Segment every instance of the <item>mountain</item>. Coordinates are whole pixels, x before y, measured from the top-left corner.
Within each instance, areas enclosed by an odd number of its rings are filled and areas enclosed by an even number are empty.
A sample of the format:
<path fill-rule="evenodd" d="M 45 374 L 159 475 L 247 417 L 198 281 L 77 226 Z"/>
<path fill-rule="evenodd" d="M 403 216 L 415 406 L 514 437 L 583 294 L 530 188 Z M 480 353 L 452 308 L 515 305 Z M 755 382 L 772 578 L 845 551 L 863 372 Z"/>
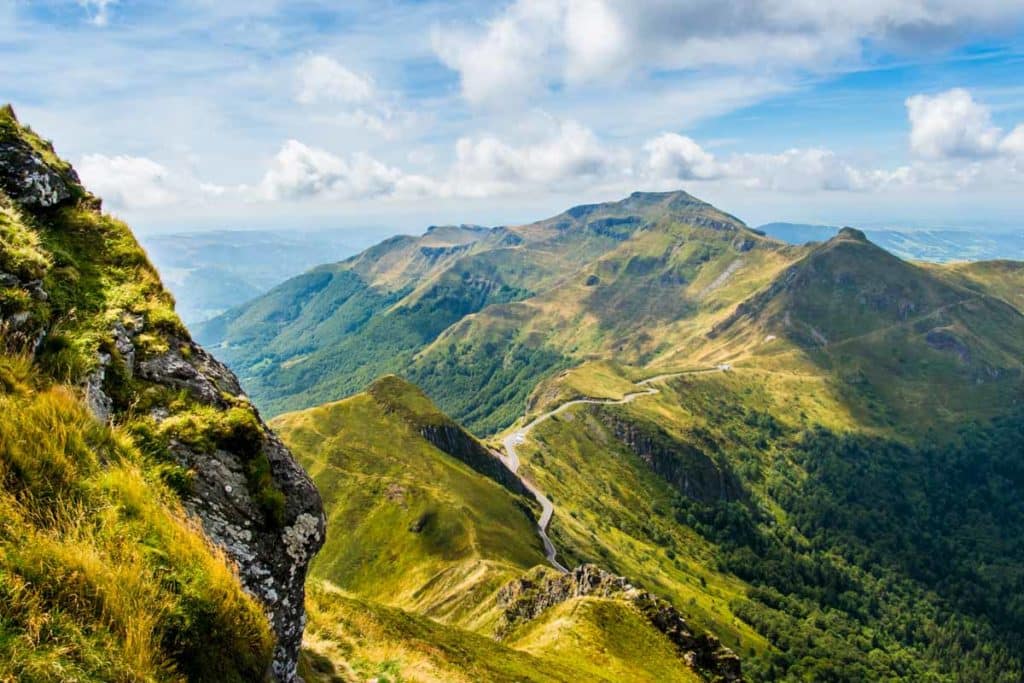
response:
<path fill-rule="evenodd" d="M 634 195 L 619 202 L 577 208 L 527 226 L 434 228 L 419 238 L 394 238 L 342 263 L 321 267 L 214 321 L 202 331 L 271 413 L 328 399 L 336 402 L 278 418 L 285 439 L 316 474 L 326 459 L 345 463 L 349 478 L 401 475 L 389 462 L 413 447 L 384 439 L 376 417 L 331 418 L 338 406 L 381 406 L 376 375 L 397 371 L 424 391 L 390 379 L 384 382 L 417 404 L 394 415 L 435 415 L 424 394 L 489 448 L 519 462 L 518 474 L 552 504 L 548 534 L 568 575 L 514 563 L 485 590 L 452 590 L 446 581 L 421 582 L 450 570 L 422 551 L 400 554 L 423 573 L 402 567 L 416 581 L 377 593 L 350 569 L 317 579 L 352 602 L 335 615 L 348 619 L 357 609 L 398 609 L 374 617 L 377 630 L 391 629 L 402 657 L 395 671 L 409 672 L 422 648 L 416 620 L 500 637 L 513 622 L 511 648 L 581 667 L 601 653 L 566 661 L 565 634 L 578 633 L 608 652 L 642 632 L 622 625 L 646 612 L 624 594 L 657 596 L 696 633 L 710 633 L 741 659 L 748 680 L 1021 680 L 1024 610 L 1015 596 L 1024 574 L 1024 513 L 1018 493 L 1024 482 L 1024 322 L 1021 265 L 1010 261 L 944 264 L 905 261 L 851 228 L 805 246 L 782 244 L 684 192 Z M 410 518 L 384 526 L 369 511 L 366 546 L 328 548 L 313 571 L 386 557 L 387 546 L 406 547 Z M 579 585 L 604 586 L 629 616 L 612 617 L 592 606 L 557 602 L 554 596 L 578 596 Z M 335 629 L 320 651 L 342 669 L 350 642 Z M 344 442 L 378 444 L 371 461 L 345 452 Z M 315 448 L 338 434 L 333 458 Z M 628 657 L 609 662 L 608 672 L 635 665 Z M 360 509 L 386 506 L 379 495 Z M 445 563 L 466 563 L 466 555 L 454 553 Z M 503 514 L 510 529 L 522 518 Z M 644 661 L 666 661 L 650 651 Z"/>
<path fill-rule="evenodd" d="M 917 230 L 877 229 L 866 229 L 865 234 L 873 242 L 901 258 L 942 263 L 999 259 L 1024 259 L 1024 234 L 1019 230 L 982 230 L 924 229 Z M 778 222 L 759 226 L 758 230 L 769 236 L 791 244 L 802 244 L 813 241 L 826 241 L 838 233 L 840 228 L 835 226 L 786 223 Z"/>
<path fill-rule="evenodd" d="M 18 121 L 10 106 L 0 109 L 0 592 L 0 678 L 7 680 L 294 680 L 304 621 L 304 580 L 309 560 L 324 541 L 321 501 L 312 483 L 243 394 L 234 375 L 191 340 L 157 274 L 127 226 L 108 215 L 50 144 Z"/>
<path fill-rule="evenodd" d="M 553 218 L 525 226 L 486 228 L 471 226 L 434 227 L 419 237 L 396 237 L 341 263 L 315 269 L 197 328 L 197 336 L 240 374 L 258 405 L 270 413 L 306 407 L 357 392 L 384 373 L 400 371 L 438 400 L 442 408 L 477 431 L 491 432 L 512 422 L 538 380 L 591 354 L 615 351 L 638 363 L 659 353 L 657 337 L 665 326 L 676 326 L 683 318 L 723 304 L 722 291 L 751 291 L 791 258 L 796 251 L 753 233 L 732 217 L 684 193 L 636 194 L 620 202 L 578 207 Z"/>
<path fill-rule="evenodd" d="M 216 316 L 243 301 L 255 298 L 288 279 L 324 262 L 344 258 L 359 250 L 349 244 L 354 240 L 350 234 L 327 230 L 298 231 L 242 230 L 218 230 L 205 232 L 141 235 L 140 240 L 149 257 L 161 275 L 164 283 L 176 299 L 176 311 L 186 325 L 192 326 Z"/>
<path fill-rule="evenodd" d="M 374 383 L 367 391 L 335 403 L 277 417 L 271 423 L 313 477 L 323 495 L 330 529 L 345 530 L 331 535 L 311 569 L 311 621 L 307 658 L 326 675 L 349 671 L 357 677 L 416 671 L 441 680 L 493 680 L 696 681 L 720 675 L 727 681 L 740 678 L 738 660 L 701 631 L 695 631 L 672 605 L 629 584 L 626 579 L 589 565 L 565 576 L 548 567 L 534 520 L 539 511 L 520 483 L 480 442 L 440 412 L 418 388 L 395 376 L 387 376 Z M 356 623 L 375 637 L 357 641 L 343 625 Z"/>

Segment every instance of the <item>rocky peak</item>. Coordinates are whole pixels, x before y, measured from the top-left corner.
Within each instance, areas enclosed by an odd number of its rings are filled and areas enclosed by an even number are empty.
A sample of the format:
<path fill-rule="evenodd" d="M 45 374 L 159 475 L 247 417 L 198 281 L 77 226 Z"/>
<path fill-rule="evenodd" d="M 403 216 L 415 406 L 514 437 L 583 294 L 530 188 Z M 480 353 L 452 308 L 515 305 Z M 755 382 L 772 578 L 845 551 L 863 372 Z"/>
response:
<path fill-rule="evenodd" d="M 835 238 L 841 239 L 852 240 L 862 242 L 868 242 L 868 240 L 865 233 L 858 229 L 850 227 L 844 227 L 839 230 Z"/>
<path fill-rule="evenodd" d="M 53 154 L 52 147 L 43 141 L 20 134 L 20 127 L 13 109 L 9 104 L 0 109 L 0 188 L 13 200 L 24 207 L 36 209 L 53 207 L 72 199 L 74 194 L 72 188 L 80 182 L 73 170 L 55 168 L 46 160 L 47 153 Z"/>

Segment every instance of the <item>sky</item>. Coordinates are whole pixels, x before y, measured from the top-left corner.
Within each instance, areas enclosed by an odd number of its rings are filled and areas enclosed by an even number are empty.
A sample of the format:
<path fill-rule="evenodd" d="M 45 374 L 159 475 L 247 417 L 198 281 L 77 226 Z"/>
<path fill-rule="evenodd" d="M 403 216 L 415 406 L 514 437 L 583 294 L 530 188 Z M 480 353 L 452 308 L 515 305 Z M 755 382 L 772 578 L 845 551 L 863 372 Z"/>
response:
<path fill-rule="evenodd" d="M 110 210 L 143 232 L 233 229 L 343 228 L 368 234 L 422 231 L 427 225 L 452 223 L 511 224 L 544 218 L 577 204 L 618 199 L 634 191 L 684 189 L 755 225 L 776 220 L 844 225 L 1021 229 L 1024 191 L 1024 0 L 866 0 L 830 3 L 819 0 L 531 0 L 510 1 L 354 0 L 339 2 L 252 0 L 0 0 L 0 101 L 11 101 L 20 118 L 53 142 Z"/>

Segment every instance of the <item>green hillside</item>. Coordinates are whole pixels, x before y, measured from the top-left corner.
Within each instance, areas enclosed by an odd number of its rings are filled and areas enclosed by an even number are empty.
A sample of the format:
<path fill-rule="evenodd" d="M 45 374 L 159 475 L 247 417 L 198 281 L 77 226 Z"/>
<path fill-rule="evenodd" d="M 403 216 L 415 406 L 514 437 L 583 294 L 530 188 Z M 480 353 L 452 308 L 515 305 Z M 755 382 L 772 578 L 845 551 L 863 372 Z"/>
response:
<path fill-rule="evenodd" d="M 273 425 L 311 473 L 324 497 L 329 529 L 326 545 L 312 566 L 313 586 L 310 598 L 310 630 L 305 643 L 311 678 L 357 680 L 376 674 L 415 681 L 492 680 L 699 681 L 702 676 L 686 665 L 677 645 L 622 590 L 588 594 L 594 587 L 585 581 L 570 588 L 541 588 L 548 581 L 576 581 L 547 567 L 534 520 L 538 511 L 511 481 L 500 483 L 489 465 L 499 462 L 472 437 L 439 412 L 418 388 L 390 375 L 374 383 L 366 392 L 335 403 L 274 418 Z M 440 424 L 456 427 L 441 439 L 433 428 Z M 478 447 L 488 460 L 465 458 Z"/>
<path fill-rule="evenodd" d="M 528 568 L 544 562 L 543 550 L 534 529 L 532 499 L 511 491 L 457 457 L 461 439 L 476 445 L 475 438 L 460 430 L 444 445 L 451 453 L 442 450 L 425 436 L 425 427 L 443 418 L 417 388 L 395 377 L 385 377 L 366 392 L 332 404 L 276 417 L 271 423 L 311 475 L 325 500 L 330 532 L 323 551 L 311 567 L 312 574 L 374 601 L 405 607 L 439 619 L 462 622 L 488 618 L 486 614 L 473 613 L 498 587 Z M 486 457 L 500 468 L 500 463 L 485 451 Z"/>
<path fill-rule="evenodd" d="M 493 230 L 459 227 L 391 241 L 330 269 L 379 296 L 386 281 L 393 297 L 349 326 L 329 350 L 296 345 L 293 335 L 310 328 L 290 323 L 316 303 L 287 296 L 287 286 L 222 318 L 221 352 L 234 359 L 270 409 L 352 393 L 379 370 L 397 370 L 497 449 L 515 443 L 523 474 L 554 502 L 549 534 L 567 567 L 601 567 L 672 603 L 695 628 L 712 633 L 741 657 L 751 680 L 1018 681 L 1022 675 L 1023 613 L 1017 599 L 1024 563 L 1020 502 L 1024 371 L 1023 271 L 1013 262 L 935 265 L 905 262 L 848 228 L 825 242 L 797 247 L 776 243 L 685 193 L 665 193 L 577 209 L 538 224 Z M 578 665 L 590 676 L 606 670 L 620 680 L 633 661 L 616 659 L 616 644 L 630 641 L 635 611 L 624 616 L 591 595 L 550 608 L 502 642 L 544 658 L 564 647 L 569 632 L 596 646 Z M 480 630 L 504 623 L 493 599 L 478 593 L 450 612 L 436 611 L 411 592 L 392 589 L 393 605 Z M 406 544 L 404 518 L 366 545 Z M 326 554 L 319 566 L 360 556 L 348 546 Z M 325 576 L 362 598 L 381 599 L 341 577 Z M 420 257 L 443 240 L 446 258 L 428 266 Z M 258 358 L 245 337 L 252 329 L 266 335 Z M 381 385 L 335 405 L 366 405 Z M 347 298 L 324 320 L 355 314 Z M 411 551 L 405 554 L 417 566 L 434 566 Z M 375 472 L 378 465 L 361 462 L 352 472 Z M 419 337 L 396 333 L 404 319 Z M 355 416 L 331 424 L 373 422 Z M 659 662 L 654 647 L 644 661 Z"/>

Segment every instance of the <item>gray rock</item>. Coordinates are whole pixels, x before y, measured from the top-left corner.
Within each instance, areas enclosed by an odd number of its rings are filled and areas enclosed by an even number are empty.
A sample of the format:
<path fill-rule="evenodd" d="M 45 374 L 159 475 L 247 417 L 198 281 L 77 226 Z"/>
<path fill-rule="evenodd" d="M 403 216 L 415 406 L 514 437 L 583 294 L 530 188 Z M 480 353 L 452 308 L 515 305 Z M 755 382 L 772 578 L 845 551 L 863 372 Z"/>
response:
<path fill-rule="evenodd" d="M 24 206 L 35 208 L 50 208 L 72 198 L 72 193 L 68 183 L 63 176 L 46 164 L 41 155 L 26 142 L 20 139 L 0 141 L 0 186 L 11 199 Z"/>
<path fill-rule="evenodd" d="M 320 496 L 312 482 L 280 440 L 260 421 L 262 435 L 258 455 L 266 456 L 274 484 L 286 497 L 282 524 L 267 518 L 247 480 L 246 465 L 254 455 L 218 449 L 212 454 L 198 451 L 177 441 L 171 444 L 171 453 L 181 465 L 195 472 L 191 491 L 182 495 L 186 510 L 201 521 L 205 533 L 236 563 L 244 587 L 264 604 L 278 640 L 271 674 L 274 680 L 288 682 L 297 679 L 296 669 L 305 621 L 304 587 L 308 564 L 325 540 L 325 520 Z M 113 326 L 114 344 L 129 374 L 143 380 L 189 392 L 198 401 L 224 409 L 247 401 L 233 373 L 197 345 L 186 339 L 171 339 L 171 350 L 153 358 L 139 359 L 132 339 L 144 329 L 145 322 L 140 318 Z M 112 359 L 105 353 L 99 369 L 86 385 L 94 411 L 102 418 L 109 416 L 109 406 L 102 391 L 103 374 Z M 149 414 L 158 421 L 168 418 L 168 410 L 156 408 Z"/>

